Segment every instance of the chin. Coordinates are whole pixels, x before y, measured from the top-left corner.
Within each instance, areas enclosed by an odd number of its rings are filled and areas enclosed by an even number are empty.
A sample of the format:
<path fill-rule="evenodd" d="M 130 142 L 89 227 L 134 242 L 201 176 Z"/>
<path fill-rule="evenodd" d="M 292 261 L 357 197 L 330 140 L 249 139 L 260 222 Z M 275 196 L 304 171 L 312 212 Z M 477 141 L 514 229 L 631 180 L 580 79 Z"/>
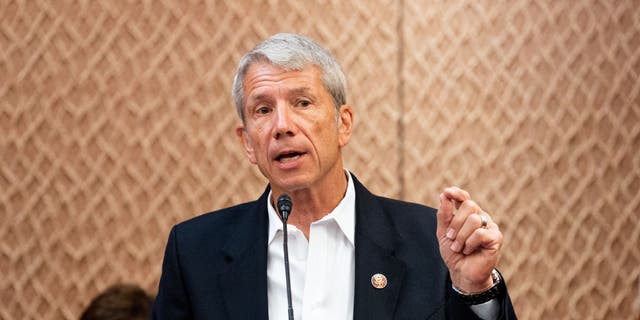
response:
<path fill-rule="evenodd" d="M 286 177 L 276 178 L 272 180 L 273 184 L 284 190 L 288 192 L 292 192 L 298 190 L 308 188 L 311 186 L 311 182 L 309 178 L 305 176 L 292 176 Z"/>

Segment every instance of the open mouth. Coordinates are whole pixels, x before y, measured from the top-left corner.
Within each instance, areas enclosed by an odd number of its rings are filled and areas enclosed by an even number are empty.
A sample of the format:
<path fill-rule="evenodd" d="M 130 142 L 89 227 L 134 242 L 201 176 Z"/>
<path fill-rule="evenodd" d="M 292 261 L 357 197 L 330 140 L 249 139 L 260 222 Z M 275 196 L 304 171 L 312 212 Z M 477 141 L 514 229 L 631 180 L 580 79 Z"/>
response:
<path fill-rule="evenodd" d="M 281 154 L 276 157 L 276 161 L 283 162 L 281 163 L 286 163 L 292 161 L 294 161 L 300 158 L 304 153 L 291 151 L 293 152 L 286 152 Z"/>

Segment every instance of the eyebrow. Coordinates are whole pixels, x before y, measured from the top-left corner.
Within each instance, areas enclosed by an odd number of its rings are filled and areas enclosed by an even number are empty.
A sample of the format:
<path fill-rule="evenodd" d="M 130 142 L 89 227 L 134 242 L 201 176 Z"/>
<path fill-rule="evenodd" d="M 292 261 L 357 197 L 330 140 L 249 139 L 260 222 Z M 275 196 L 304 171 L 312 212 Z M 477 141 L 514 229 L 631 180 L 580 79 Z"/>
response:
<path fill-rule="evenodd" d="M 271 95 L 262 93 L 254 95 L 252 95 L 248 96 L 247 102 L 252 101 L 267 101 L 272 100 Z"/>
<path fill-rule="evenodd" d="M 312 95 L 312 91 L 310 88 L 306 87 L 298 87 L 300 88 L 295 88 L 289 91 L 289 94 L 294 95 Z"/>
<path fill-rule="evenodd" d="M 291 96 L 308 95 L 314 97 L 315 97 L 313 94 L 311 89 L 307 87 L 297 87 L 299 88 L 294 88 L 290 90 L 287 92 L 287 96 Z M 247 100 L 247 102 L 252 101 L 269 101 L 273 100 L 272 95 L 264 93 L 259 93 L 255 95 L 250 95 Z"/>

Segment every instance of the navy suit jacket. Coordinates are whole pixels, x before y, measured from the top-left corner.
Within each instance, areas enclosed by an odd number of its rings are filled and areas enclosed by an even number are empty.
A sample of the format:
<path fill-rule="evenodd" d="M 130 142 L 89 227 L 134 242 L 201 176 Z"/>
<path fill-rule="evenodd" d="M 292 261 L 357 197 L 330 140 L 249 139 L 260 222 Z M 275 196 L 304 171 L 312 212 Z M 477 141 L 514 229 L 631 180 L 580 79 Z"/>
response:
<path fill-rule="evenodd" d="M 268 319 L 267 286 L 267 238 L 268 228 L 267 199 L 269 187 L 258 200 L 199 216 L 174 226 L 168 239 L 158 293 L 153 308 L 153 319 Z M 356 193 L 355 276 L 354 320 L 393 319 L 479 319 L 454 293 L 447 269 L 440 255 L 436 232 L 436 210 L 425 206 L 379 197 L 372 194 L 353 176 Z M 501 319 L 516 319 L 515 313 L 503 282 L 503 295 L 499 298 L 501 307 Z M 384 274 L 389 282 L 384 289 L 376 289 L 371 284 L 371 276 L 377 273 Z M 334 287 L 339 291 L 340 283 Z"/>

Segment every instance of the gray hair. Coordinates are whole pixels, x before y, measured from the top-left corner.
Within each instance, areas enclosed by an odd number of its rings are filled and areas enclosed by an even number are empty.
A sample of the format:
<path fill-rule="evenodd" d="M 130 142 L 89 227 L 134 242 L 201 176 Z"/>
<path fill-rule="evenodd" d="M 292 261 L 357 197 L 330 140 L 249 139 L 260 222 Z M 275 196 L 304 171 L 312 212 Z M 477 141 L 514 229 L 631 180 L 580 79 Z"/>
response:
<path fill-rule="evenodd" d="M 256 63 L 265 62 L 288 71 L 301 70 L 311 65 L 319 67 L 321 71 L 321 77 L 323 85 L 327 91 L 331 94 L 336 110 L 346 103 L 346 79 L 336 59 L 325 49 L 310 38 L 294 34 L 280 33 L 272 36 L 259 44 L 241 58 L 233 81 L 232 96 L 239 116 L 244 123 L 244 112 L 243 81 L 250 66 Z"/>

